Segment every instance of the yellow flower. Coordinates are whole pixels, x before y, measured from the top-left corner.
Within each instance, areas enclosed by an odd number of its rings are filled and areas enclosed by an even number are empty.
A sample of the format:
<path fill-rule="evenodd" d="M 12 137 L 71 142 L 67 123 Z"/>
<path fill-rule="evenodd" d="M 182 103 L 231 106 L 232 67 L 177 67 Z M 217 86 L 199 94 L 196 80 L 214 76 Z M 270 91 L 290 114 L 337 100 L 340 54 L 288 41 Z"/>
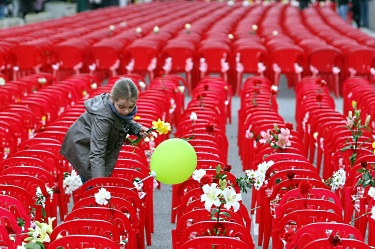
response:
<path fill-rule="evenodd" d="M 353 100 L 352 102 L 352 106 L 355 110 L 357 107 L 357 102 Z"/>
<path fill-rule="evenodd" d="M 142 118 L 139 116 L 134 116 L 134 120 L 140 120 Z"/>
<path fill-rule="evenodd" d="M 153 121 L 152 124 L 153 125 L 152 129 L 156 130 L 159 134 L 159 135 L 163 134 L 167 134 L 170 130 L 171 128 L 169 123 L 163 121 L 162 122 L 159 118 L 158 121 Z"/>

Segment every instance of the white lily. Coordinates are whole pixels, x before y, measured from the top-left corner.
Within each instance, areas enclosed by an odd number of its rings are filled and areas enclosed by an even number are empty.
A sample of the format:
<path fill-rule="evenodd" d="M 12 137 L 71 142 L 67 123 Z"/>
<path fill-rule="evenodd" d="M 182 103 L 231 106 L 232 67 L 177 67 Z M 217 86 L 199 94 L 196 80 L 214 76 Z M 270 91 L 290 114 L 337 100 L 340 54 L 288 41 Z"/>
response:
<path fill-rule="evenodd" d="M 232 206 L 234 210 L 234 212 L 237 212 L 240 207 L 239 201 L 243 200 L 242 199 L 242 197 L 240 193 L 238 195 L 236 192 L 232 187 L 228 187 L 224 189 L 223 194 L 224 198 L 226 202 L 224 205 L 224 206 L 226 209 L 230 209 Z"/>
<path fill-rule="evenodd" d="M 218 184 L 217 183 L 213 183 L 210 185 L 207 184 L 202 187 L 204 194 L 201 195 L 201 201 L 204 202 L 205 202 L 205 207 L 209 212 L 211 209 L 212 205 L 219 206 L 221 205 L 221 201 L 220 201 L 219 197 L 222 193 L 222 190 L 216 186 L 218 186 Z"/>

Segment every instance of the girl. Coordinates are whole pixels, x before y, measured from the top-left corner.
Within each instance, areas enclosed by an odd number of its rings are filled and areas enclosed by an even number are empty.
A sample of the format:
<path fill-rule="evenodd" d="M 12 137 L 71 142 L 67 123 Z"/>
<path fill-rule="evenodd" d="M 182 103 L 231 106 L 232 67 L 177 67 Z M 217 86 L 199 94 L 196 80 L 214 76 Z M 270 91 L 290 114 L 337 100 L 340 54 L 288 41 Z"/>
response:
<path fill-rule="evenodd" d="M 136 103 L 138 98 L 138 89 L 131 79 L 121 78 L 114 85 L 110 94 L 106 93 L 95 97 L 88 100 L 84 103 L 86 110 L 75 122 L 69 129 L 66 135 L 60 152 L 71 164 L 81 177 L 83 183 L 90 179 L 100 177 L 107 177 L 111 175 L 117 161 L 118 155 L 124 140 L 128 134 L 146 137 L 148 128 L 145 127 L 133 121 L 134 116 L 137 111 Z"/>

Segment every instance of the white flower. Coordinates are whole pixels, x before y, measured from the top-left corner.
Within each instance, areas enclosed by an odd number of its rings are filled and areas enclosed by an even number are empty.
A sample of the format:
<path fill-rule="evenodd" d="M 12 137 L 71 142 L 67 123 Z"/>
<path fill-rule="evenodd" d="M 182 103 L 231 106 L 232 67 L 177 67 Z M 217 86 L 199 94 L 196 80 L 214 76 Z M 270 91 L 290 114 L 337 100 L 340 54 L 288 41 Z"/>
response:
<path fill-rule="evenodd" d="M 147 136 L 144 140 L 144 142 L 150 142 L 150 138 L 148 137 Z"/>
<path fill-rule="evenodd" d="M 371 214 L 371 218 L 375 220 L 375 205 L 374 207 L 372 207 L 371 212 L 372 216 Z"/>
<path fill-rule="evenodd" d="M 271 88 L 272 91 L 277 92 L 278 90 L 278 86 L 274 85 L 272 85 Z"/>
<path fill-rule="evenodd" d="M 97 89 L 98 86 L 97 83 L 93 83 L 90 85 L 91 89 L 95 90 L 96 89 Z"/>
<path fill-rule="evenodd" d="M 0 77 L 0 86 L 4 86 L 6 82 L 4 78 Z"/>
<path fill-rule="evenodd" d="M 178 86 L 178 89 L 180 93 L 184 93 L 185 89 L 185 87 L 183 86 Z"/>
<path fill-rule="evenodd" d="M 38 83 L 43 84 L 44 84 L 48 81 L 44 78 L 38 78 Z"/>
<path fill-rule="evenodd" d="M 118 244 L 123 245 L 124 245 L 128 243 L 128 238 L 126 236 L 120 235 L 120 243 Z"/>
<path fill-rule="evenodd" d="M 142 182 L 138 183 L 137 181 L 134 181 L 133 184 L 137 190 L 138 191 L 142 191 L 143 189 L 143 183 Z"/>
<path fill-rule="evenodd" d="M 199 170 L 194 170 L 192 177 L 195 180 L 199 182 L 200 182 L 201 178 L 205 175 L 206 175 L 206 171 L 203 169 L 197 169 Z"/>
<path fill-rule="evenodd" d="M 231 187 L 226 187 L 223 192 L 223 197 L 224 197 L 226 204 L 225 202 L 224 206 L 226 209 L 230 209 L 233 205 L 234 212 L 237 212 L 240 206 L 239 201 L 243 200 L 242 199 L 241 194 L 237 194 L 233 188 Z"/>
<path fill-rule="evenodd" d="M 346 174 L 345 170 L 341 169 L 337 170 L 339 171 L 334 172 L 333 177 L 332 175 L 331 190 L 334 191 L 338 189 L 338 188 L 342 188 L 345 184 L 346 178 Z"/>
<path fill-rule="evenodd" d="M 25 243 L 23 242 L 21 246 L 17 246 L 17 249 L 26 249 L 25 245 L 24 247 Z"/>
<path fill-rule="evenodd" d="M 101 188 L 94 196 L 95 196 L 95 201 L 100 205 L 104 205 L 108 204 L 109 199 L 110 201 L 111 196 L 110 192 L 108 192 L 105 188 Z"/>
<path fill-rule="evenodd" d="M 142 32 L 142 28 L 141 27 L 137 27 L 136 30 L 135 30 L 137 34 L 140 34 Z"/>
<path fill-rule="evenodd" d="M 197 119 L 197 114 L 194 112 L 192 112 L 190 116 L 190 120 L 192 121 L 196 121 Z"/>
<path fill-rule="evenodd" d="M 248 178 L 254 178 L 255 176 L 255 171 L 253 170 L 246 170 L 245 173 Z"/>
<path fill-rule="evenodd" d="M 140 88 L 142 89 L 142 90 L 146 88 L 146 83 L 142 81 L 138 83 Z"/>
<path fill-rule="evenodd" d="M 368 195 L 374 199 L 375 199 L 375 187 L 370 187 L 370 189 L 368 191 Z"/>
<path fill-rule="evenodd" d="M 81 178 L 80 178 L 75 170 L 72 170 L 71 174 L 63 180 L 63 185 L 66 194 L 70 194 L 81 186 L 82 186 L 82 183 Z"/>
<path fill-rule="evenodd" d="M 205 202 L 205 207 L 209 212 L 211 209 L 212 205 L 219 206 L 221 205 L 221 202 L 219 197 L 222 193 L 222 190 L 216 186 L 218 186 L 218 184 L 214 183 L 212 183 L 210 187 L 208 184 L 206 184 L 202 187 L 204 194 L 201 195 L 201 201 L 204 202 Z"/>

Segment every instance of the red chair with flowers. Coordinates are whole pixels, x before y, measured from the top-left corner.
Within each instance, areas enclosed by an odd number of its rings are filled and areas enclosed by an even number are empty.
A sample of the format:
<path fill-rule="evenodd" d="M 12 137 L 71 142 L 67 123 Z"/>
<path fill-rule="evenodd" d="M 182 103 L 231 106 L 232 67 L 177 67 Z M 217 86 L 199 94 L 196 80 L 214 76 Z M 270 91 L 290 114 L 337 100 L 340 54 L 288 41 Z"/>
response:
<path fill-rule="evenodd" d="M 177 246 L 176 248 L 181 248 L 178 246 L 184 244 L 187 241 L 202 237 L 209 235 L 213 236 L 230 238 L 231 237 L 235 238 L 240 241 L 242 241 L 250 247 L 254 248 L 254 244 L 249 230 L 248 230 L 243 226 L 237 223 L 225 221 L 200 221 L 189 226 L 182 230 L 178 240 L 176 244 Z"/>
<path fill-rule="evenodd" d="M 330 234 L 329 239 L 334 236 L 338 236 L 340 238 L 348 238 L 355 239 L 360 241 L 364 241 L 363 235 L 359 231 L 359 230 L 350 225 L 341 223 L 323 222 L 318 222 L 314 223 L 308 224 L 298 229 L 295 233 L 291 233 L 291 237 L 289 238 L 284 237 L 286 244 L 286 249 L 300 248 L 304 248 L 304 246 L 313 241 L 319 239 L 327 239 L 327 235 Z"/>
<path fill-rule="evenodd" d="M 217 216 L 217 212 L 214 217 L 211 212 L 203 208 L 198 208 L 185 213 L 179 219 L 176 225 L 176 228 L 172 230 L 172 241 L 173 249 L 178 249 L 177 244 L 180 240 L 181 233 L 188 227 L 194 224 L 198 223 L 202 221 L 211 221 L 214 219 L 220 218 L 221 221 L 225 220 L 231 222 L 238 224 L 244 227 L 246 227 L 247 231 L 251 231 L 251 224 L 245 223 L 244 218 L 240 214 L 235 212 L 232 210 L 225 210 L 225 215 Z"/>
<path fill-rule="evenodd" d="M 343 248 L 354 249 L 359 249 L 357 248 L 366 249 L 370 249 L 371 247 L 365 243 L 359 240 L 343 238 L 335 238 L 333 239 L 318 239 L 309 243 L 310 244 L 305 245 L 302 249 L 306 249 L 327 248 L 333 248 L 339 245 L 343 247 Z"/>
<path fill-rule="evenodd" d="M 193 248 L 198 249 L 209 249 L 213 246 L 218 249 L 222 249 L 230 247 L 230 248 L 235 249 L 253 249 L 254 247 L 253 245 L 249 245 L 246 243 L 237 239 L 237 238 L 224 237 L 214 236 L 207 236 L 203 237 L 199 237 L 188 241 L 181 245 L 179 249 L 189 249 Z"/>

